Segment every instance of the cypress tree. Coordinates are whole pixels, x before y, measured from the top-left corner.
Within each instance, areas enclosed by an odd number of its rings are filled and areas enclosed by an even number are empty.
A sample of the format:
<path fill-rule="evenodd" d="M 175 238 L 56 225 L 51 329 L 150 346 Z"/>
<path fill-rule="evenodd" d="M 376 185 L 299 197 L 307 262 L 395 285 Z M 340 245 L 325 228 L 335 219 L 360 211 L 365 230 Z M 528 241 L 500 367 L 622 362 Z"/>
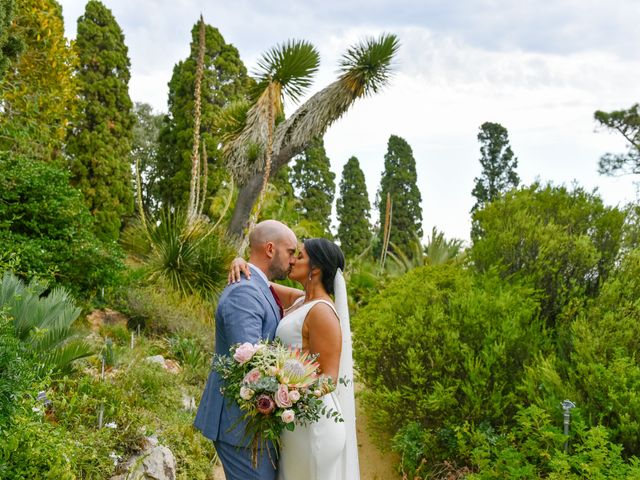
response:
<path fill-rule="evenodd" d="M 392 217 L 390 235 L 390 241 L 405 254 L 410 255 L 412 250 L 411 246 L 417 238 L 422 236 L 422 222 L 421 195 L 417 185 L 416 163 L 410 145 L 400 137 L 391 134 L 388 143 L 388 148 L 385 157 L 385 166 L 380 185 L 377 204 L 379 212 L 380 223 L 384 226 L 387 194 L 390 194 L 392 202 Z M 384 229 L 381 227 L 379 231 L 379 245 L 383 244 Z M 394 247 L 390 246 L 389 250 L 394 251 Z"/>
<path fill-rule="evenodd" d="M 4 110 L 0 118 L 0 149 L 42 160 L 49 160 L 60 158 L 68 127 L 75 111 L 77 88 L 73 75 L 77 58 L 65 36 L 61 5 L 55 0 L 18 0 L 15 19 L 10 30 L 12 35 L 21 40 L 24 50 L 8 71 L 0 85 L 0 93 Z"/>
<path fill-rule="evenodd" d="M 325 151 L 323 138 L 315 138 L 301 155 L 296 158 L 296 162 L 293 168 L 292 183 L 301 202 L 305 218 L 321 225 L 325 235 L 332 237 L 330 229 L 332 205 L 335 193 L 335 175 L 330 169 L 330 161 Z"/>
<path fill-rule="evenodd" d="M 517 160 L 510 146 L 507 129 L 498 123 L 485 122 L 481 125 L 478 139 L 481 144 L 481 155 L 480 162 L 482 166 L 482 172 L 480 177 L 475 178 L 475 185 L 471 195 L 476 196 L 476 203 L 470 212 L 481 209 L 488 203 L 494 200 L 507 191 L 519 185 L 519 178 L 515 170 L 517 166 Z"/>
<path fill-rule="evenodd" d="M 192 36 L 190 56 L 174 66 L 172 77 L 169 83 L 168 112 L 164 119 L 159 139 L 159 148 L 156 178 L 157 188 L 160 201 L 164 204 L 186 207 L 189 195 L 192 163 L 191 159 L 192 151 L 194 116 L 194 100 L 195 78 L 198 52 L 199 22 L 192 29 Z M 201 105 L 200 132 L 201 142 L 205 143 L 209 163 L 207 189 L 210 195 L 216 191 L 227 174 L 223 166 L 218 146 L 220 142 L 215 136 L 215 122 L 222 108 L 231 102 L 245 98 L 253 82 L 249 76 L 236 48 L 232 44 L 227 44 L 218 29 L 206 24 L 205 31 L 205 44 L 204 71 L 201 87 Z"/>
<path fill-rule="evenodd" d="M 358 159 L 354 156 L 349 159 L 343 169 L 340 185 L 340 195 L 337 201 L 337 217 L 339 224 L 337 236 L 340 241 L 341 247 L 347 257 L 352 257 L 361 253 L 370 245 L 372 236 L 369 222 L 370 214 L 370 204 L 366 188 L 364 173 L 360 167 Z"/>
<path fill-rule="evenodd" d="M 133 212 L 133 192 L 130 165 L 130 155 L 135 118 L 132 112 L 132 102 L 129 96 L 128 88 L 130 63 L 123 33 L 109 9 L 97 0 L 90 0 L 86 6 L 85 13 L 78 21 L 76 44 L 79 58 L 78 78 L 80 91 L 80 110 L 83 114 L 71 128 L 67 151 L 71 157 L 72 182 L 83 192 L 87 204 L 96 221 L 96 232 L 102 239 L 117 239 L 123 218 Z"/>

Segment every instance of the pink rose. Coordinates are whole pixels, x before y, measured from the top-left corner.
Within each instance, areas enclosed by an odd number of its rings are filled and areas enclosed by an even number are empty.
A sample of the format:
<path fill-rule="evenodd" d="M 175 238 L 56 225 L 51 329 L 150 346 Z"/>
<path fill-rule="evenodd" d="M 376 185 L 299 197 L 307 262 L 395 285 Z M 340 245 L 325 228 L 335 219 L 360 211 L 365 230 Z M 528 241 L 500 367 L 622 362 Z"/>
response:
<path fill-rule="evenodd" d="M 254 346 L 250 343 L 246 342 L 238 346 L 238 347 L 233 355 L 233 357 L 239 364 L 243 364 L 250 360 L 253 356 L 256 350 Z"/>
<path fill-rule="evenodd" d="M 288 389 L 286 385 L 280 384 L 277 391 L 275 395 L 275 401 L 279 408 L 283 408 L 292 407 L 292 401 L 290 398 Z"/>
<path fill-rule="evenodd" d="M 294 421 L 295 417 L 295 412 L 290 409 L 289 409 L 282 411 L 281 418 L 284 423 L 290 423 Z"/>
<path fill-rule="evenodd" d="M 297 390 L 293 390 L 289 392 L 289 396 L 290 400 L 294 403 L 298 401 L 299 400 L 301 396 L 299 391 Z"/>
<path fill-rule="evenodd" d="M 243 383 L 256 383 L 261 377 L 262 376 L 259 370 L 260 369 L 255 368 L 253 369 L 247 373 L 243 379 Z"/>
<path fill-rule="evenodd" d="M 265 394 L 260 394 L 256 399 L 256 407 L 259 412 L 265 415 L 270 414 L 275 408 L 275 404 L 273 400 L 269 395 Z"/>

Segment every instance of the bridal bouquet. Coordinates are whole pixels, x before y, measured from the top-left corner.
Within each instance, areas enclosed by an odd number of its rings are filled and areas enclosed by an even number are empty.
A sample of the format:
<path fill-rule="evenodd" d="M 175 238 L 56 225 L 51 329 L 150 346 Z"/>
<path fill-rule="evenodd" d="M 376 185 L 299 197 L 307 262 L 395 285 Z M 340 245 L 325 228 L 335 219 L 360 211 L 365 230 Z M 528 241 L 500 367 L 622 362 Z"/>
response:
<path fill-rule="evenodd" d="M 242 419 L 247 421 L 246 435 L 251 441 L 255 461 L 258 448 L 270 441 L 279 448 L 281 432 L 285 429 L 293 431 L 296 424 L 305 425 L 315 422 L 322 416 L 333 418 L 337 423 L 343 421 L 338 412 L 327 408 L 319 397 L 335 389 L 330 379 L 319 375 L 319 365 L 316 361 L 317 357 L 301 351 L 287 347 L 277 340 L 272 342 L 262 341 L 256 344 L 245 343 L 231 347 L 229 356 L 216 355 L 213 367 L 221 376 L 224 381 L 223 395 L 230 401 L 235 401 L 244 415 Z"/>

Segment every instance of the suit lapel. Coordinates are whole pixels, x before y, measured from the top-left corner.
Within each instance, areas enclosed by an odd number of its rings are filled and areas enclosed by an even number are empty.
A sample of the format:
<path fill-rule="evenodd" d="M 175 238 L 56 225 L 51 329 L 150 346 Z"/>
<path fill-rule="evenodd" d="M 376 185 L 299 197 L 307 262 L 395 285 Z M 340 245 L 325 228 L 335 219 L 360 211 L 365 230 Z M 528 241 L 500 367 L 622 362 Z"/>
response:
<path fill-rule="evenodd" d="M 280 310 L 270 289 L 269 284 L 265 282 L 261 275 L 257 273 L 255 268 L 250 267 L 250 269 L 253 273 L 252 280 L 256 280 L 262 292 L 270 306 L 273 312 L 276 322 L 280 320 Z"/>

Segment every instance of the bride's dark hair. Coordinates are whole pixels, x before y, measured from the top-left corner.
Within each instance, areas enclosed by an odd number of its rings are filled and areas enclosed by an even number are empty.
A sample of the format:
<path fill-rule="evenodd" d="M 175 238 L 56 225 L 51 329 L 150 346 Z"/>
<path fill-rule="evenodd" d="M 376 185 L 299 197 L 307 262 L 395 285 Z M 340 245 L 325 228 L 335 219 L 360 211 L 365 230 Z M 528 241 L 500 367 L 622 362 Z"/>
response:
<path fill-rule="evenodd" d="M 322 283 L 328 294 L 334 294 L 334 279 L 338 268 L 344 271 L 345 261 L 344 255 L 339 246 L 329 240 L 322 238 L 312 238 L 304 241 L 304 247 L 309 257 L 311 268 L 315 267 L 320 268 L 322 275 Z"/>

